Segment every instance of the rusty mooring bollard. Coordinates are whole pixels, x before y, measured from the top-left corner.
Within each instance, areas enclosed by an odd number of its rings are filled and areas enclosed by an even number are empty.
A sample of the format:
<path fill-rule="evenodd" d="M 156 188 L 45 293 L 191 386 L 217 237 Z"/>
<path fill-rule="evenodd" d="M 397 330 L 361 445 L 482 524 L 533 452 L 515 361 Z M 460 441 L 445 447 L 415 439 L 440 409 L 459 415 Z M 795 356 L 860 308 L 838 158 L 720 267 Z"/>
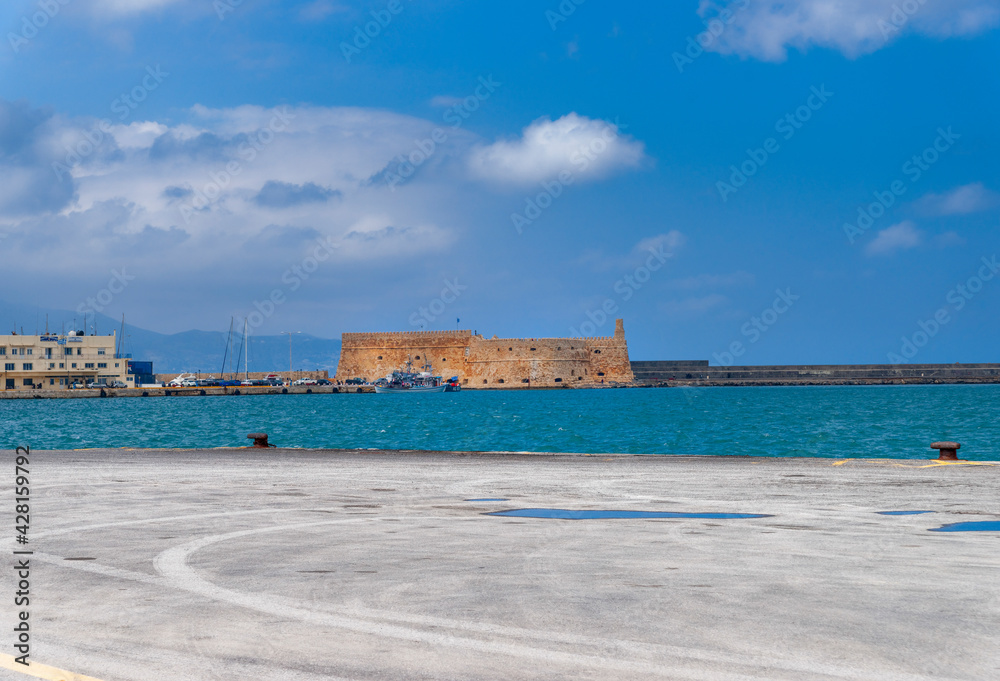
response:
<path fill-rule="evenodd" d="M 268 435 L 265 433 L 251 433 L 246 436 L 250 439 L 254 440 L 253 448 L 263 448 L 276 447 L 268 443 Z"/>
<path fill-rule="evenodd" d="M 957 454 L 957 450 L 961 447 L 960 443 L 947 441 L 940 442 L 935 442 L 930 445 L 930 448 L 940 450 L 938 460 L 948 461 L 949 460 L 958 460 Z"/>

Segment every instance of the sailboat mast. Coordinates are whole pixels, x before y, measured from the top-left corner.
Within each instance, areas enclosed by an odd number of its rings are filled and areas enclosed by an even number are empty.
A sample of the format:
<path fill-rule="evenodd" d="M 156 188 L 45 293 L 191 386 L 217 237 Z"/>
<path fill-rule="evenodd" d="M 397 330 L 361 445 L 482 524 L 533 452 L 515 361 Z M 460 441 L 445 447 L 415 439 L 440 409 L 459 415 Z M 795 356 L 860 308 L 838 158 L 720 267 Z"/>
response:
<path fill-rule="evenodd" d="M 244 323 L 244 342 L 246 347 L 245 358 L 245 380 L 249 380 L 248 364 L 249 352 L 249 341 L 247 336 L 248 332 L 247 322 L 247 318 L 245 318 Z"/>

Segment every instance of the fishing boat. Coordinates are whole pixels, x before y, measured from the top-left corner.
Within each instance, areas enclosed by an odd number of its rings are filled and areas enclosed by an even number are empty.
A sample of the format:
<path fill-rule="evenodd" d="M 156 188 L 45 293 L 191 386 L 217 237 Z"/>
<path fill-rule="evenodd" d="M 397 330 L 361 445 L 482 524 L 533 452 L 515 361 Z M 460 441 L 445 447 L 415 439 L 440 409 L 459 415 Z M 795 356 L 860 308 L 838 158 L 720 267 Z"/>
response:
<path fill-rule="evenodd" d="M 432 369 L 430 363 L 425 363 L 422 372 L 413 371 L 412 361 L 408 358 L 406 365 L 399 370 L 393 372 L 385 377 L 385 385 L 375 384 L 375 391 L 380 394 L 395 393 L 440 393 L 446 391 L 447 385 L 442 381 L 442 377 L 432 375 Z"/>

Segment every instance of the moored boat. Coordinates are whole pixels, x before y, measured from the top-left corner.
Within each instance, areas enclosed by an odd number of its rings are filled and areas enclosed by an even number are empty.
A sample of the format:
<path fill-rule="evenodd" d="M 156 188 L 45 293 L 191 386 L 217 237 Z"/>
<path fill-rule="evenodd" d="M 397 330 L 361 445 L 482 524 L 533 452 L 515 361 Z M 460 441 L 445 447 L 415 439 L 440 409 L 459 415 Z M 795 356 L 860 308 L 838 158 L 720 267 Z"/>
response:
<path fill-rule="evenodd" d="M 379 394 L 396 393 L 444 393 L 449 386 L 442 381 L 442 377 L 432 375 L 432 369 L 430 363 L 425 363 L 423 372 L 413 372 L 412 362 L 408 359 L 405 367 L 393 372 L 385 377 L 386 385 L 375 384 L 375 392 Z"/>

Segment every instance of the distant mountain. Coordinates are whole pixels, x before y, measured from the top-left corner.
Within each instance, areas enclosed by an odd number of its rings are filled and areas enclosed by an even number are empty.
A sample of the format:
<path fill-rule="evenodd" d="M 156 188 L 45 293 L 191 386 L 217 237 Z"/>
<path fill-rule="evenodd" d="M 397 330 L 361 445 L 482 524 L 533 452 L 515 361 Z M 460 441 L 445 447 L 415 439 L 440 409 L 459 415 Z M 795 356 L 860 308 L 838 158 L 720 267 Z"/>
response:
<path fill-rule="evenodd" d="M 185 371 L 220 374 L 225 359 L 227 372 L 236 368 L 241 371 L 245 365 L 241 349 L 242 329 L 232 335 L 233 355 L 226 358 L 228 334 L 224 332 L 195 330 L 172 334 L 163 334 L 126 323 L 124 352 L 132 355 L 133 359 L 152 361 L 155 373 L 173 373 Z M 82 317 L 73 311 L 36 308 L 0 300 L 0 334 L 44 332 L 46 314 L 49 328 L 53 333 L 72 330 L 74 319 L 82 328 Z M 325 339 L 305 334 L 294 334 L 292 340 L 293 369 L 298 370 L 327 370 L 335 372 L 339 358 L 341 344 L 339 340 Z M 249 371 L 287 371 L 289 358 L 288 335 L 256 336 L 251 333 L 250 338 Z M 121 321 L 99 314 L 96 318 L 97 330 L 103 334 L 120 328 Z M 88 319 L 88 326 L 95 324 L 92 314 Z"/>

